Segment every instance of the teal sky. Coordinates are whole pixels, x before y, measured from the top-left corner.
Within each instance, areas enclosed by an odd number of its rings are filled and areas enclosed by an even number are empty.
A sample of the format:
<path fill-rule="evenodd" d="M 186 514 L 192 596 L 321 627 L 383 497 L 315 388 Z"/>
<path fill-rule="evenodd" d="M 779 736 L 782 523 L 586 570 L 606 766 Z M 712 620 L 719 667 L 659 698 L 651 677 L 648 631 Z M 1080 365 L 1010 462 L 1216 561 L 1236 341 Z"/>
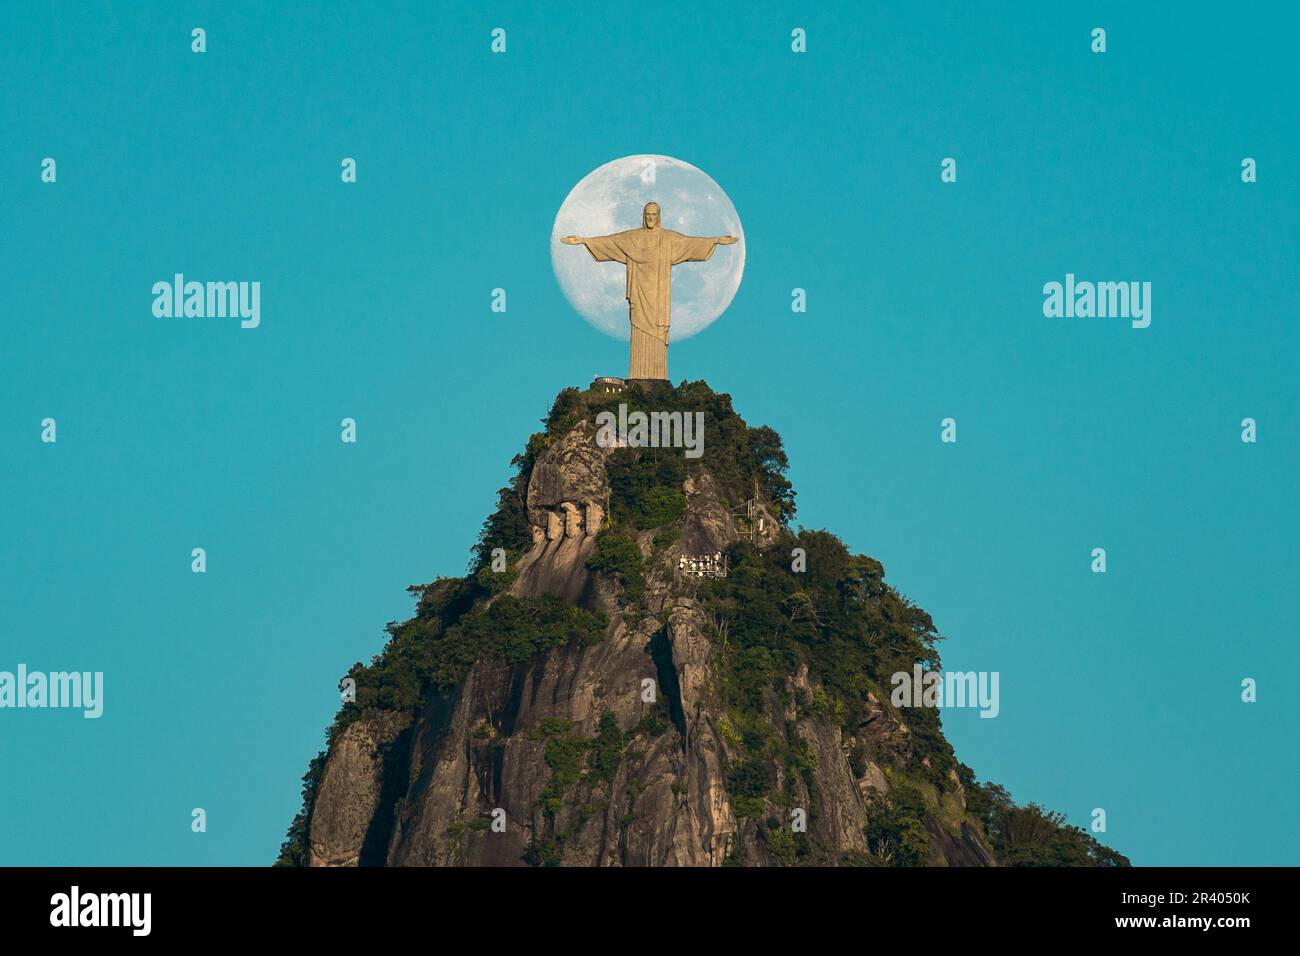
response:
<path fill-rule="evenodd" d="M 11 4 L 0 40 L 0 304 L 4 312 L 0 388 L 0 669 L 103 670 L 105 714 L 0 710 L 0 864 L 270 864 L 299 802 L 300 779 L 337 707 L 337 678 L 382 647 L 384 623 L 411 614 L 407 585 L 459 572 L 516 454 L 560 388 L 626 369 L 626 344 L 598 334 L 568 307 L 551 273 L 548 232 L 566 192 L 593 167 L 628 153 L 664 153 L 697 165 L 723 186 L 742 217 L 748 246 L 745 277 L 731 309 L 707 331 L 671 349 L 671 372 L 731 393 L 739 413 L 784 435 L 803 525 L 828 528 L 885 564 L 888 580 L 935 617 L 947 668 L 1001 672 L 1001 716 L 946 711 L 946 733 L 977 774 L 1086 825 L 1095 806 L 1108 812 L 1106 841 L 1140 864 L 1300 864 L 1296 827 L 1297 397 L 1297 14 L 1283 6 L 1076 4 L 1074 12 L 1007 4 L 657 4 L 632 14 L 548 3 L 84 4 Z M 179 271 L 197 279 L 261 281 L 261 328 L 242 331 L 234 320 L 154 318 L 150 287 Z M 1043 317 L 1041 287 L 1066 276 L 1152 282 L 1152 324 Z M 958 444 L 939 443 L 940 419 L 957 419 Z M 1108 574 L 1089 573 L 1092 548 L 1108 549 Z M 358 444 L 339 442 L 341 418 L 358 420 Z M 508 53 L 489 54 L 489 32 L 507 29 Z M 42 418 L 58 419 L 58 444 L 40 443 Z M 207 548 L 208 573 L 190 573 L 191 548 Z M 1240 702 L 1242 678 L 1259 680 L 1259 703 Z M 342 157 L 357 158 L 358 183 L 340 183 Z M 1239 441 L 1245 416 L 1258 420 L 1258 444 Z M 958 182 L 940 183 L 942 158 L 958 160 Z M 808 53 L 789 52 L 795 26 L 808 30 Z M 208 53 L 189 51 L 194 26 L 207 29 Z M 807 289 L 808 313 L 790 312 L 792 288 Z M 57 183 L 40 182 L 42 158 L 57 159 Z M 496 286 L 509 292 L 506 315 L 488 308 Z M 193 807 L 207 810 L 208 832 L 189 831 Z M 1107 29 L 1107 53 L 1089 52 L 1095 26 Z M 1257 159 L 1258 183 L 1240 181 L 1245 156 Z"/>

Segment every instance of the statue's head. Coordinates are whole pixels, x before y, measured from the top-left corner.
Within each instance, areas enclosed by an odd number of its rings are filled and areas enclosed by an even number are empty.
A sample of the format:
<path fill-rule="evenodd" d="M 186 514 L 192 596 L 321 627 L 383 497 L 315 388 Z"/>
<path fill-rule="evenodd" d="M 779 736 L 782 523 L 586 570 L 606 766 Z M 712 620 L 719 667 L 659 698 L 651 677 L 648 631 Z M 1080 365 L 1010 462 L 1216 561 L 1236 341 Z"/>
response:
<path fill-rule="evenodd" d="M 658 204 L 654 202 L 648 202 L 643 209 L 643 227 L 647 229 L 657 229 L 660 225 L 660 210 Z"/>

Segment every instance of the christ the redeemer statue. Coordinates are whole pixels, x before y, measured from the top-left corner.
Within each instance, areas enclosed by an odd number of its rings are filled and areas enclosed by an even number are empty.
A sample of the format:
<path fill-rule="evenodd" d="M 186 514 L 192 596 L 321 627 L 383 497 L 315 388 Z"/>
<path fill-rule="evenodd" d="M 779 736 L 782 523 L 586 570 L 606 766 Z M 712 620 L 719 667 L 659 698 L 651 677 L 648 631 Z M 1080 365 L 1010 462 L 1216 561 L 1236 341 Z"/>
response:
<path fill-rule="evenodd" d="M 644 207 L 642 227 L 601 237 L 588 238 L 568 236 L 561 240 L 567 244 L 584 244 L 597 261 L 616 261 L 626 264 L 626 298 L 629 303 L 631 330 L 629 379 L 667 380 L 667 353 L 670 323 L 671 267 L 682 262 L 709 260 L 717 244 L 729 245 L 737 241 L 734 236 L 693 237 L 660 227 L 660 211 L 657 203 L 651 202 Z"/>

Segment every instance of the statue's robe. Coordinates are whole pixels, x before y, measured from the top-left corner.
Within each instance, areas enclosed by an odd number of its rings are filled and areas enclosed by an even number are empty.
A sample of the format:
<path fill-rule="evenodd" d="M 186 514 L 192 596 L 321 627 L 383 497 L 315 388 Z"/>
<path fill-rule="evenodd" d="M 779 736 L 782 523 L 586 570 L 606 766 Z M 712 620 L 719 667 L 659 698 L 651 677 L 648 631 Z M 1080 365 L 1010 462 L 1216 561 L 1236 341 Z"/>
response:
<path fill-rule="evenodd" d="M 630 362 L 629 379 L 667 379 L 667 351 L 670 325 L 671 267 L 682 262 L 708 260 L 717 244 L 717 238 L 690 237 L 664 228 L 651 229 L 642 227 L 602 237 L 583 239 L 584 244 L 597 261 L 617 261 L 626 264 L 626 297 L 629 303 L 631 327 Z"/>

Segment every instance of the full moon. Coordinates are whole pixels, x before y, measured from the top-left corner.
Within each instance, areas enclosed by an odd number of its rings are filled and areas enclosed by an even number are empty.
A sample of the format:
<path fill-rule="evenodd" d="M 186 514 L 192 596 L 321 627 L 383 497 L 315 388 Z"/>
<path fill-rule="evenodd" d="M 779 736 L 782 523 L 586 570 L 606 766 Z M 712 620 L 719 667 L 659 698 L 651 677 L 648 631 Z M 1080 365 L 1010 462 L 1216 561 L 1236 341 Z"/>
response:
<path fill-rule="evenodd" d="M 707 262 L 688 262 L 672 267 L 670 343 L 686 339 L 712 324 L 729 306 L 739 286 L 745 263 L 745 240 L 738 213 L 722 188 L 700 169 L 678 159 L 660 155 L 633 155 L 607 162 L 584 177 L 569 193 L 556 216 L 551 237 L 552 266 L 562 290 L 573 307 L 596 329 L 623 340 L 630 338 L 625 265 L 615 262 L 596 262 L 583 246 L 560 243 L 562 236 L 598 237 L 642 226 L 642 207 L 650 200 L 659 203 L 662 227 L 693 236 L 735 235 L 739 241 L 731 247 L 719 247 Z"/>

